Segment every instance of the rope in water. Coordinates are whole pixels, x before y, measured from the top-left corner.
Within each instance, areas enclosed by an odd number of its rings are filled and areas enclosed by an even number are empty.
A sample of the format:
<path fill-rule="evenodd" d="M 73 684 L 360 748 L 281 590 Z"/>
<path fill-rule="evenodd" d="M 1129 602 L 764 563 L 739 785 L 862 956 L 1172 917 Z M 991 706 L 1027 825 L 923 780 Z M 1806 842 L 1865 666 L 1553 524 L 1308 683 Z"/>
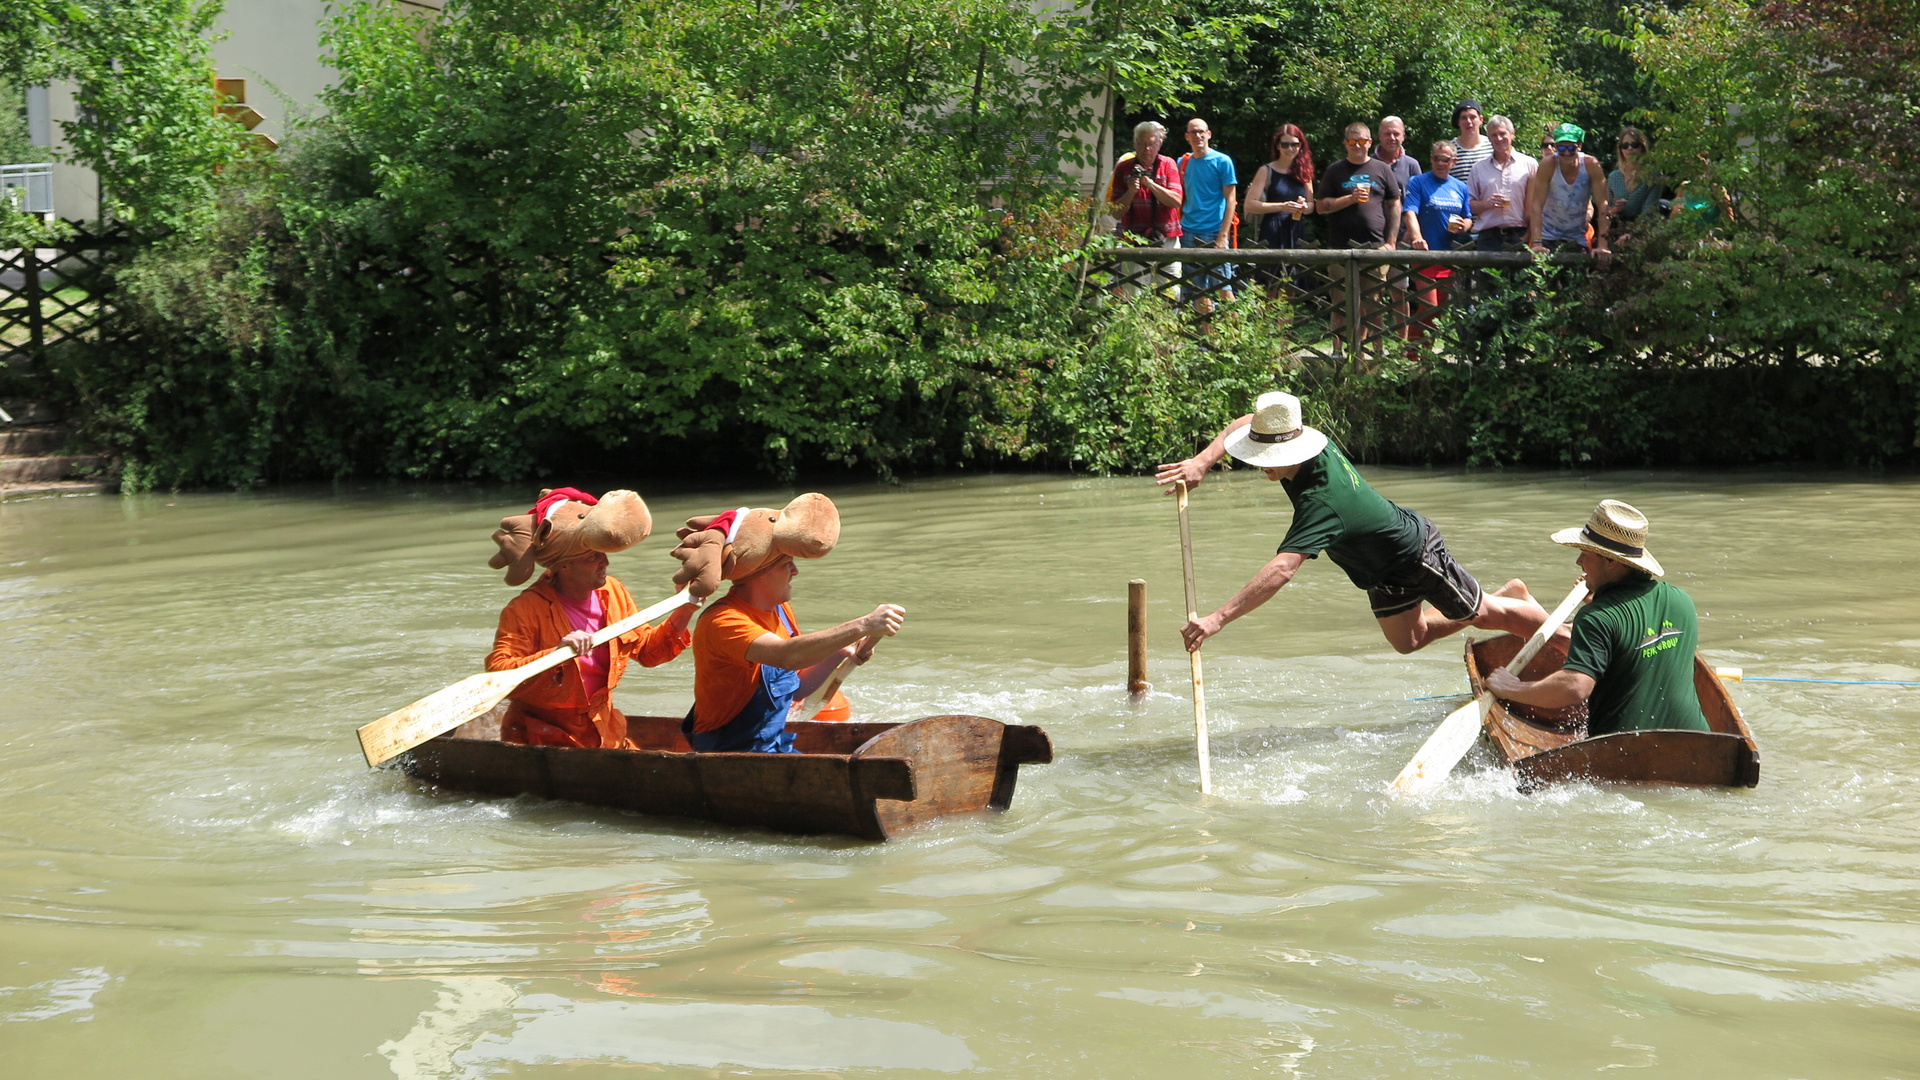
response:
<path fill-rule="evenodd" d="M 1846 685 L 1920 686 L 1920 682 L 1912 681 L 1823 679 L 1792 677 L 1768 677 L 1746 676 L 1740 681 L 1816 683 Z"/>
<path fill-rule="evenodd" d="M 1868 680 L 1826 679 L 1799 677 L 1777 677 L 1741 676 L 1737 681 L 1756 682 L 1777 682 L 1846 685 L 1902 686 L 1911 687 L 1920 686 L 1920 681 Z M 1437 700 L 1468 696 L 1468 690 L 1455 693 L 1410 697 L 1403 700 L 1412 701 Z"/>

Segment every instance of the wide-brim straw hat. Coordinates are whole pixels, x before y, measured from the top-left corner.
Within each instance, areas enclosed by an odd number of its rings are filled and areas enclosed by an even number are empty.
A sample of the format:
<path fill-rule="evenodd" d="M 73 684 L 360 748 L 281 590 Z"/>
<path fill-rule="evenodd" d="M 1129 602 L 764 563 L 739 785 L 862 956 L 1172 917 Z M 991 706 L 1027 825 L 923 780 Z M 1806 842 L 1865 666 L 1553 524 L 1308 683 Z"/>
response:
<path fill-rule="evenodd" d="M 1264 394 L 1258 398 L 1251 423 L 1230 436 L 1226 444 L 1227 452 L 1238 460 L 1257 468 L 1278 468 L 1300 463 L 1315 457 L 1326 447 L 1328 440 L 1324 433 L 1303 424 L 1301 404 L 1298 398 L 1288 393 L 1275 391 Z"/>
<path fill-rule="evenodd" d="M 1646 516 L 1631 505 L 1611 499 L 1599 502 L 1586 526 L 1562 530 L 1553 534 L 1551 538 L 1555 543 L 1587 550 L 1646 571 L 1657 577 L 1664 577 L 1664 570 L 1647 548 L 1648 524 Z"/>

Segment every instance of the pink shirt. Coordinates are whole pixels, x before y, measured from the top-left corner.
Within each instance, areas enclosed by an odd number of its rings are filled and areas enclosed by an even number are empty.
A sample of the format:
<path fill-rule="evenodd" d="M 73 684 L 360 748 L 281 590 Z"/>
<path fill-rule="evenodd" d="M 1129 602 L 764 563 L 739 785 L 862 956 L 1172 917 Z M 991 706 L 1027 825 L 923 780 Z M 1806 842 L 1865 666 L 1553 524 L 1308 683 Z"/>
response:
<path fill-rule="evenodd" d="M 594 589 L 583 604 L 576 604 L 555 594 L 574 629 L 591 633 L 603 629 L 606 625 L 605 611 L 599 591 Z M 590 651 L 588 655 L 579 659 L 584 688 L 589 700 L 607 689 L 610 660 L 610 644 L 603 644 Z"/>
<path fill-rule="evenodd" d="M 1474 165 L 1467 183 L 1471 199 L 1488 200 L 1496 192 L 1506 193 L 1510 204 L 1504 208 L 1490 208 L 1475 214 L 1472 229 L 1476 234 L 1490 227 L 1526 227 L 1527 187 L 1538 166 L 1537 160 L 1514 149 L 1505 165 L 1490 157 Z"/>

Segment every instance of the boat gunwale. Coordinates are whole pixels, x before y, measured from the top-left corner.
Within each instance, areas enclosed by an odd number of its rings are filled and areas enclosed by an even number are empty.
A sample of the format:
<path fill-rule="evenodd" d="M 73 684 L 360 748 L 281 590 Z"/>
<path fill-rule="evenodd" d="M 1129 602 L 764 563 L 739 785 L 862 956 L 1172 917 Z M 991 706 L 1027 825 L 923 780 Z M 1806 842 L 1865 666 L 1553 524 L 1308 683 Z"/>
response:
<path fill-rule="evenodd" d="M 1696 649 L 1693 666 L 1695 688 L 1711 730 L 1645 729 L 1612 732 L 1597 736 L 1577 735 L 1516 711 L 1509 703 L 1495 695 L 1483 721 L 1482 736 L 1505 766 L 1515 771 L 1526 791 L 1555 781 L 1581 779 L 1594 782 L 1665 786 L 1757 787 L 1759 776 L 1759 747 L 1728 689 Z M 1719 740 L 1737 740 L 1739 745 L 1715 781 L 1677 781 L 1644 774 L 1630 775 L 1567 767 L 1574 758 L 1589 762 L 1612 751 L 1618 760 L 1656 755 L 1677 757 L 1693 753 L 1704 736 L 1710 751 Z M 1486 690 L 1477 647 L 1489 645 L 1502 650 L 1503 639 L 1512 641 L 1517 651 L 1519 639 L 1508 634 L 1465 641 L 1464 656 L 1472 691 L 1476 696 Z M 1529 667 L 1529 676 L 1538 679 L 1564 664 L 1564 651 L 1549 647 Z M 1553 664 L 1548 670 L 1538 670 L 1543 661 Z"/>

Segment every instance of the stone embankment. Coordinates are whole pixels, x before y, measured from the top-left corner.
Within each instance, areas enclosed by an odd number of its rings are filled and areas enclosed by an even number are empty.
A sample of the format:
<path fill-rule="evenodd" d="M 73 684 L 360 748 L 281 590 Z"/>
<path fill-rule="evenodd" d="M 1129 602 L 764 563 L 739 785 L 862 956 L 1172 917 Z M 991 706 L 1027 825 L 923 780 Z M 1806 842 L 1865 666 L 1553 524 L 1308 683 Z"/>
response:
<path fill-rule="evenodd" d="M 117 482 L 105 478 L 112 462 L 105 454 L 63 454 L 71 440 L 71 430 L 46 408 L 34 402 L 10 402 L 0 406 L 12 421 L 0 420 L 0 500 L 116 492 Z"/>

